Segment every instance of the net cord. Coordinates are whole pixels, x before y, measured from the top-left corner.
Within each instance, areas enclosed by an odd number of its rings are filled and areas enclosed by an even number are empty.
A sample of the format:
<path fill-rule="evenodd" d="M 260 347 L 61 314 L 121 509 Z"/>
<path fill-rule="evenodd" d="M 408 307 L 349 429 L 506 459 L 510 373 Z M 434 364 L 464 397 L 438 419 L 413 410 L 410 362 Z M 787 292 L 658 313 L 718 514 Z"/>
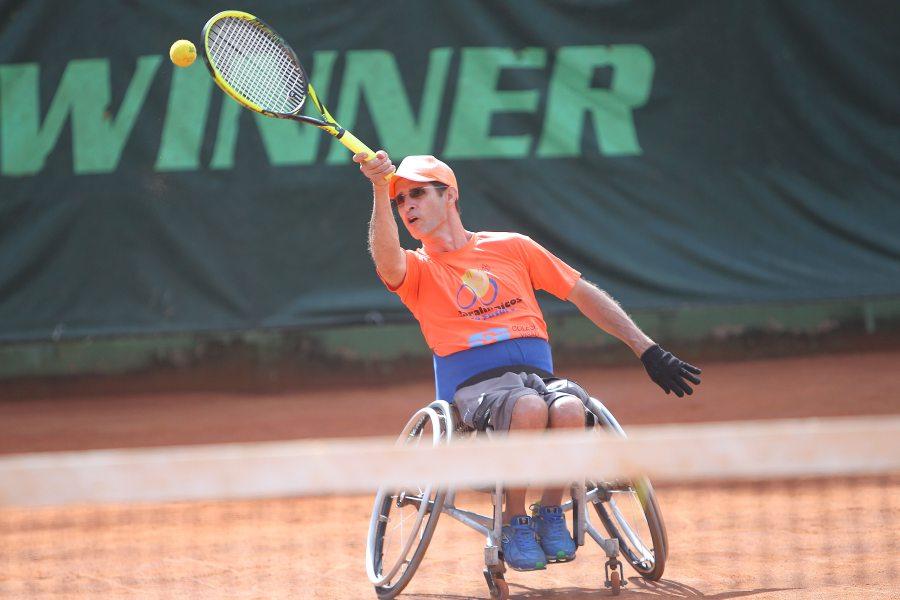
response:
<path fill-rule="evenodd" d="M 456 488 L 487 486 L 501 480 L 510 485 L 565 484 L 581 478 L 613 480 L 647 475 L 656 482 L 869 475 L 900 473 L 900 417 L 772 421 L 734 424 L 634 427 L 627 439 L 589 431 L 553 431 L 542 433 L 517 433 L 502 437 L 464 439 L 447 446 L 412 448 L 399 445 L 392 439 L 323 440 L 43 453 L 0 457 L 0 506 L 34 506 L 84 503 L 256 498 L 319 494 L 369 493 L 381 486 L 398 487 L 432 482 Z"/>

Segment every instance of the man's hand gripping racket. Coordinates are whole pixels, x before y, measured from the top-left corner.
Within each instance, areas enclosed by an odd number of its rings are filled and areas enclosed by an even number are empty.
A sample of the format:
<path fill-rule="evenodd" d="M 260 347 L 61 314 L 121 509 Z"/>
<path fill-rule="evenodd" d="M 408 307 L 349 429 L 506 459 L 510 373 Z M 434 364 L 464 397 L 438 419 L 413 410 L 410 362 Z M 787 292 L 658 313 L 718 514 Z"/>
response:
<path fill-rule="evenodd" d="M 365 160 L 372 160 L 376 154 L 349 131 L 340 126 L 319 99 L 294 51 L 277 32 L 254 16 L 245 12 L 229 10 L 214 15 L 203 27 L 201 50 L 204 60 L 214 80 L 220 88 L 243 106 L 266 116 L 294 120 L 314 125 L 332 135 L 356 155 L 365 154 Z M 323 118 L 319 119 L 299 114 L 308 97 Z"/>

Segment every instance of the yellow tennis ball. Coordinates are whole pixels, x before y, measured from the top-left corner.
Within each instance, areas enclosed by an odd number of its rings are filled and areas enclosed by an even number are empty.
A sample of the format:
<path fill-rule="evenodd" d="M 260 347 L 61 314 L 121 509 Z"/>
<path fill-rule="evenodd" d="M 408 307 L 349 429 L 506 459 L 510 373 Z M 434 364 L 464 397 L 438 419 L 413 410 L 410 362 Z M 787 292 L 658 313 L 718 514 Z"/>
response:
<path fill-rule="evenodd" d="M 169 51 L 169 55 L 172 62 L 179 67 L 186 67 L 191 65 L 196 58 L 197 54 L 195 45 L 190 41 L 182 39 L 173 43 Z"/>

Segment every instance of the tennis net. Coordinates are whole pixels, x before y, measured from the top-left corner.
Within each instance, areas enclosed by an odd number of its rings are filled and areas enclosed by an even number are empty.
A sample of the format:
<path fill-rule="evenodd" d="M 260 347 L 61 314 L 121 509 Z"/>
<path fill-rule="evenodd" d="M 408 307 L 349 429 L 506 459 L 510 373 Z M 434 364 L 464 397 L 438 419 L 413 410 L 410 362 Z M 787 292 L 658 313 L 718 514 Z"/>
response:
<path fill-rule="evenodd" d="M 897 590 L 900 556 L 900 417 L 886 417 L 633 427 L 627 439 L 600 431 L 556 432 L 470 439 L 460 435 L 447 445 L 426 426 L 403 436 L 403 445 L 387 439 L 322 440 L 30 454 L 0 456 L 0 597 L 23 598 L 355 598 L 376 597 L 366 573 L 366 547 L 376 487 L 394 490 L 457 489 L 454 506 L 482 515 L 491 515 L 491 495 L 474 491 L 502 480 L 511 485 L 566 485 L 586 477 L 595 493 L 586 497 L 597 530 L 613 538 L 603 518 L 609 498 L 646 476 L 654 483 L 656 508 L 667 531 L 665 572 L 659 581 L 649 581 L 625 564 L 626 590 L 671 599 L 698 596 L 772 598 L 823 597 L 888 597 Z M 402 597 L 452 598 L 489 597 L 483 578 L 485 538 L 442 514 L 429 549 Z M 575 561 L 534 573 L 514 573 L 507 576 L 513 597 L 597 597 L 603 587 L 604 551 L 588 536 Z M 397 493 L 387 503 L 402 508 Z M 641 514 L 643 496 L 637 495 L 636 511 Z"/>

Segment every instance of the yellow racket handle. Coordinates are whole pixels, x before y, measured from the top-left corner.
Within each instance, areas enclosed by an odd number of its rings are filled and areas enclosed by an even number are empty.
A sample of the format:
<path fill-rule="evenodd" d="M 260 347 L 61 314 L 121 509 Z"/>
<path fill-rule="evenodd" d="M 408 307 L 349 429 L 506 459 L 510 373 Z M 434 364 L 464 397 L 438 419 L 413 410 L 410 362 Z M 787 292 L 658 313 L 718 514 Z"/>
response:
<path fill-rule="evenodd" d="M 338 140 L 355 154 L 361 153 L 365 153 L 367 156 L 366 160 L 371 160 L 376 153 L 349 131 L 345 130 L 343 134 Z"/>
<path fill-rule="evenodd" d="M 371 149 L 348 130 L 344 130 L 343 135 L 339 138 L 339 141 L 355 154 L 362 153 L 366 153 L 366 161 L 372 160 L 375 156 L 375 152 Z M 395 177 L 393 173 L 384 176 L 387 181 Z"/>

